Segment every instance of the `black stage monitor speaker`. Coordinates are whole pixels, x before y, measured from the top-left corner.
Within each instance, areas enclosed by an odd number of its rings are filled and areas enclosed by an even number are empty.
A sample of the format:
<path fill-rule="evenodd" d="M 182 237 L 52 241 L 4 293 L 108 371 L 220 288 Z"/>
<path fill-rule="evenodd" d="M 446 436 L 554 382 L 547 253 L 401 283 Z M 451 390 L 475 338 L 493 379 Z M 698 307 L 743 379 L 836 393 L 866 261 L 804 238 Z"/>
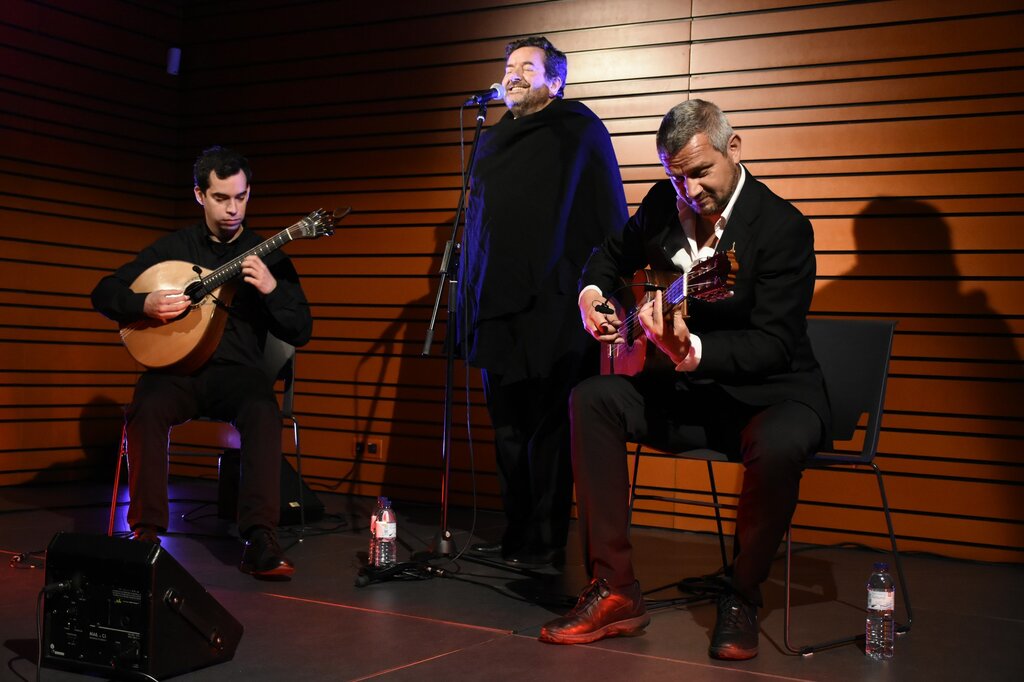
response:
<path fill-rule="evenodd" d="M 228 449 L 223 452 L 220 458 L 218 485 L 218 518 L 233 521 L 237 519 L 237 505 L 240 468 L 240 451 L 236 449 Z M 285 457 L 281 461 L 280 492 L 281 504 L 279 522 L 282 526 L 296 525 L 301 523 L 298 493 L 299 478 L 297 473 Z M 305 519 L 307 523 L 318 521 L 324 516 L 325 506 L 312 489 L 302 481 L 302 504 L 305 508 Z"/>
<path fill-rule="evenodd" d="M 91 534 L 58 533 L 51 541 L 46 554 L 42 666 L 84 673 L 119 677 L 137 672 L 161 679 L 232 659 L 244 629 L 161 545 Z"/>

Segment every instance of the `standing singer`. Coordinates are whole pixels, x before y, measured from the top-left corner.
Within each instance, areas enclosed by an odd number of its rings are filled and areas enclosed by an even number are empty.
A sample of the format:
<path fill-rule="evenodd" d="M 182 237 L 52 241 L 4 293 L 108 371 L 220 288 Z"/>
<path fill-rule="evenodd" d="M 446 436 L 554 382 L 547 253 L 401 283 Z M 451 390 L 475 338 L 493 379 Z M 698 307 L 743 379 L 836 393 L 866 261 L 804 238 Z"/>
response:
<path fill-rule="evenodd" d="M 458 313 L 460 339 L 466 339 L 468 363 L 481 369 L 487 406 L 494 429 L 498 477 L 507 524 L 500 543 L 472 546 L 472 553 L 502 559 L 513 566 L 536 567 L 557 563 L 564 557 L 572 499 L 567 412 L 569 389 L 597 370 L 597 349 L 576 322 L 577 283 L 581 268 L 594 246 L 620 229 L 627 216 L 621 178 L 608 131 L 598 117 L 582 103 L 562 99 L 567 75 L 567 57 L 543 37 L 527 37 L 507 44 L 503 84 L 508 112 L 481 136 L 470 184 Z"/>

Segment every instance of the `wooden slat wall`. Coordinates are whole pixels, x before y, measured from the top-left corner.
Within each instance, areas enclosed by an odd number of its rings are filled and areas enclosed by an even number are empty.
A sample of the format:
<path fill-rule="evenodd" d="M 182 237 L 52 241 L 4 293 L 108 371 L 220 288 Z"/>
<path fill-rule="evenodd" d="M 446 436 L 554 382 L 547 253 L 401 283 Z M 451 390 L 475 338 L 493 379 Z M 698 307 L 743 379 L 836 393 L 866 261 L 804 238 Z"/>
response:
<path fill-rule="evenodd" d="M 654 153 L 653 133 L 664 111 L 688 96 L 712 99 L 726 110 L 743 139 L 747 168 L 800 207 L 816 226 L 819 280 L 813 312 L 825 316 L 899 319 L 879 458 L 904 547 L 955 556 L 1020 562 L 1024 557 L 1021 265 L 1024 31 L 1019 2 L 910 0 L 842 3 L 787 0 L 554 0 L 547 2 L 446 0 L 430 3 L 329 3 L 270 0 L 183 3 L 179 15 L 162 3 L 42 3 L 13 0 L 0 23 L 0 121 L 5 141 L 0 156 L 3 281 L 0 484 L 31 480 L 53 467 L 83 467 L 86 423 L 117 424 L 90 416 L 111 413 L 128 397 L 135 370 L 85 297 L 97 277 L 154 236 L 196 214 L 187 189 L 189 158 L 213 142 L 235 146 L 249 155 L 256 171 L 250 225 L 268 235 L 316 207 L 354 206 L 334 238 L 288 245 L 316 310 L 316 339 L 300 353 L 298 410 L 304 427 L 305 468 L 316 486 L 436 502 L 439 487 L 443 314 L 431 358 L 419 357 L 437 283 L 435 274 L 459 196 L 460 100 L 501 77 L 504 42 L 521 34 L 545 34 L 570 55 L 568 96 L 586 101 L 611 129 L 631 206 L 663 175 Z M 881 543 L 877 496 L 869 477 L 815 472 L 806 476 L 796 520 L 801 541 Z M 452 501 L 468 504 L 474 463 L 483 505 L 498 506 L 489 428 L 477 377 L 458 365 Z M 703 489 L 701 471 L 650 457 L 645 469 L 664 485 Z M 680 508 L 640 516 L 643 523 L 707 529 Z M 181 76 L 161 73 L 169 45 L 182 45 Z M 383 459 L 356 455 L 356 442 L 379 442 Z M 734 489 L 738 468 L 724 466 L 718 476 Z M 465 403 L 472 418 L 472 463 Z M 184 430 L 177 441 L 199 441 Z M 488 124 L 505 111 L 494 106 Z"/>
<path fill-rule="evenodd" d="M 167 48 L 180 42 L 181 9 L 160 0 L 125 2 L 37 2 L 30 0 L 5 0 L 0 8 L 0 316 L 0 486 L 43 480 L 75 480 L 94 475 L 110 477 L 120 435 L 121 407 L 128 400 L 138 369 L 119 346 L 114 325 L 92 311 L 88 296 L 97 279 L 162 233 L 175 227 L 173 198 L 187 182 L 188 170 L 178 164 L 180 83 L 165 72 Z"/>

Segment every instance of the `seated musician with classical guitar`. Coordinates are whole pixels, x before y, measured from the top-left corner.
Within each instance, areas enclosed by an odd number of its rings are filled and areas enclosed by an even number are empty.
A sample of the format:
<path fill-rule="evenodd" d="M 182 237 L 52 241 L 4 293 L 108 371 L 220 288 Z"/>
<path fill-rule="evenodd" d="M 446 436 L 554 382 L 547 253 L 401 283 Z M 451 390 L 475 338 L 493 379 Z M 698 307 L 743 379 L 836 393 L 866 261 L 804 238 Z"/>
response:
<path fill-rule="evenodd" d="M 133 355 L 150 368 L 140 376 L 126 416 L 131 499 L 127 518 L 136 540 L 160 543 L 158 534 L 168 530 L 167 451 L 169 428 L 201 415 L 232 422 L 241 434 L 242 475 L 238 503 L 238 527 L 246 542 L 240 569 L 259 577 L 287 577 L 295 570 L 277 542 L 276 527 L 280 516 L 281 420 L 271 380 L 261 369 L 262 347 L 268 332 L 297 347 L 306 343 L 311 337 L 312 317 L 295 269 L 281 250 L 268 254 L 260 237 L 244 227 L 252 171 L 242 155 L 221 147 L 211 147 L 199 156 L 194 165 L 195 199 L 203 207 L 203 220 L 159 239 L 131 261 L 101 280 L 91 295 L 95 309 L 122 325 L 122 336 Z M 191 281 L 212 270 L 232 276 L 231 268 L 242 277 L 215 290 L 194 292 L 180 270 L 192 270 Z"/>
<path fill-rule="evenodd" d="M 708 655 L 725 659 L 748 659 L 757 655 L 759 592 L 794 510 L 805 459 L 823 445 L 830 414 L 822 377 L 805 330 L 815 279 L 813 232 L 808 220 L 740 166 L 741 141 L 718 106 L 695 99 L 675 106 L 664 118 L 657 134 L 657 151 L 669 179 L 655 184 L 621 234 L 611 236 L 593 253 L 583 271 L 580 307 L 584 327 L 610 351 L 627 344 L 623 332 L 628 316 L 637 320 L 647 341 L 668 358 L 660 365 L 650 363 L 634 376 L 616 374 L 593 377 L 576 386 L 570 401 L 573 462 L 585 561 L 592 579 L 569 614 L 544 625 L 540 640 L 571 645 L 642 630 L 650 621 L 632 565 L 628 526 L 629 479 L 625 454 L 627 442 L 639 441 L 680 450 L 707 446 L 729 454 L 746 467 L 738 505 L 734 558 L 721 581 L 718 618 Z M 660 288 L 630 316 L 620 315 L 610 304 L 620 278 L 644 267 L 682 272 L 699 270 L 707 258 L 718 259 L 726 251 L 739 268 L 730 292 L 707 293 L 695 286 L 680 306 L 682 286 Z"/>

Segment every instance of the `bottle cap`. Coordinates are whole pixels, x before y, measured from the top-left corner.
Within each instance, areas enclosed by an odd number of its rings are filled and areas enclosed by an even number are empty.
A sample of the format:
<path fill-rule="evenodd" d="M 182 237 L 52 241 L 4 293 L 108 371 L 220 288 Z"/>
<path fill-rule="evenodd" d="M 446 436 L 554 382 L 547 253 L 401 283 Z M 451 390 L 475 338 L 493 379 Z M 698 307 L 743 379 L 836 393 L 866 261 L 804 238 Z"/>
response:
<path fill-rule="evenodd" d="M 888 562 L 875 562 L 874 565 L 874 570 L 879 571 L 888 571 L 889 567 Z"/>

